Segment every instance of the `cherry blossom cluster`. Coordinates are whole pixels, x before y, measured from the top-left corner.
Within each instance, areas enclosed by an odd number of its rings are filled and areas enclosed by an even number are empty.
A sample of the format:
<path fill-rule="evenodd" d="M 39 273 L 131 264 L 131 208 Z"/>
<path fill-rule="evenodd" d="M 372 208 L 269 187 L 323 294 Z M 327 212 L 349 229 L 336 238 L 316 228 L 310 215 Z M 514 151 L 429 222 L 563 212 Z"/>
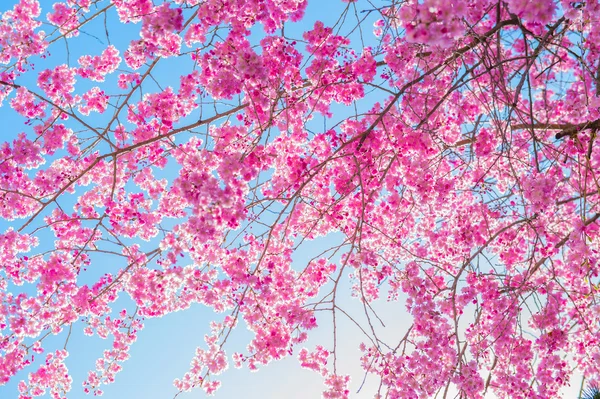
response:
<path fill-rule="evenodd" d="M 375 398 L 443 397 L 558 398 L 576 370 L 593 383 L 600 382 L 600 226 L 600 147 L 597 140 L 600 127 L 600 7 L 593 2 L 509 0 L 329 1 L 340 8 L 334 22 L 308 11 L 314 0 L 65 0 L 46 2 L 20 0 L 0 13 L 0 118 L 9 120 L 0 150 L 0 361 L 0 384 L 14 384 L 20 399 L 49 395 L 55 399 L 83 393 L 101 395 L 119 376 L 146 320 L 201 305 L 216 312 L 204 340 L 190 356 L 190 368 L 174 381 L 174 395 L 197 388 L 214 394 L 230 364 L 253 371 L 290 356 L 322 379 L 324 398 L 348 398 L 375 379 Z M 74 381 L 69 370 L 78 354 L 69 350 L 72 330 L 83 331 L 87 339 L 107 339 L 110 343 L 84 381 Z M 340 358 L 342 340 L 359 335 L 358 376 Z M 236 353 L 227 348 L 232 332 L 245 327 L 251 336 Z M 396 310 L 390 314 L 379 310 L 386 299 Z M 325 335 L 314 332 L 329 325 Z"/>

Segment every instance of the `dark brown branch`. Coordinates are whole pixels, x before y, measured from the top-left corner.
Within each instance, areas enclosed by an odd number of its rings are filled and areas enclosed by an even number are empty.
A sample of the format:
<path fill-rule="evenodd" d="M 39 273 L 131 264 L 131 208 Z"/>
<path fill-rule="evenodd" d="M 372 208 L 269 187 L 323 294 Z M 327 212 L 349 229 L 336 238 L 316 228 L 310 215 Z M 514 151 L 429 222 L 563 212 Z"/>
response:
<path fill-rule="evenodd" d="M 514 130 L 523 129 L 546 130 L 561 130 L 555 136 L 556 140 L 561 139 L 567 136 L 575 136 L 580 132 L 587 129 L 600 129 L 600 119 L 592 121 L 585 122 L 578 124 L 571 124 L 549 123 L 523 124 L 517 124 L 510 127 Z"/>

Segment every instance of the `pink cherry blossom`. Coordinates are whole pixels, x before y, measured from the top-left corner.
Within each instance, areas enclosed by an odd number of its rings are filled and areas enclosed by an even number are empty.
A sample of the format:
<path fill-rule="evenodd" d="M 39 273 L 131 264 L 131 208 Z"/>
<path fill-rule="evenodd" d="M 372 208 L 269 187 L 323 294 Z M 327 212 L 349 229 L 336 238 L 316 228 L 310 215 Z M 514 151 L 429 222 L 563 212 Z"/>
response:
<path fill-rule="evenodd" d="M 188 358 L 189 366 L 173 383 L 173 396 L 198 388 L 211 395 L 226 381 L 229 365 L 254 371 L 289 357 L 321 379 L 324 398 L 348 398 L 356 395 L 390 399 L 438 397 L 546 398 L 569 394 L 577 373 L 593 384 L 600 382 L 600 229 L 599 225 L 600 107 L 600 8 L 596 3 L 549 0 L 404 1 L 328 0 L 326 9 L 314 0 L 62 0 L 56 1 L 18 0 L 0 10 L 0 118 L 6 122 L 0 152 L 0 369 L 0 382 L 20 398 L 101 395 L 106 385 L 118 382 L 146 321 L 201 305 L 214 313 L 204 340 Z M 109 343 L 80 381 L 74 381 L 70 359 L 86 357 L 70 343 L 71 332 L 82 332 L 87 341 L 106 339 Z"/>
<path fill-rule="evenodd" d="M 119 51 L 114 46 L 110 45 L 104 50 L 100 56 L 90 56 L 88 55 L 80 57 L 78 61 L 81 66 L 82 67 L 77 69 L 77 74 L 85 78 L 88 78 L 94 81 L 103 82 L 106 75 L 114 72 L 119 67 L 121 60 L 119 56 Z"/>

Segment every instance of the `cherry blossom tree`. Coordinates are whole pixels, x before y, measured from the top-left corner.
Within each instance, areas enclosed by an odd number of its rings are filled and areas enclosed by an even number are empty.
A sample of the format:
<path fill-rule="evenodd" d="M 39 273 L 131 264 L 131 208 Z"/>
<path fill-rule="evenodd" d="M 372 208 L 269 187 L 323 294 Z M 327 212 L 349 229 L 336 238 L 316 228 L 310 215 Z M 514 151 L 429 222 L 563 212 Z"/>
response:
<path fill-rule="evenodd" d="M 341 6 L 337 22 L 329 25 L 304 14 L 309 0 L 71 0 L 58 1 L 16 0 L 0 16 L 0 93 L 3 141 L 0 158 L 0 385 L 10 381 L 23 370 L 29 374 L 18 386 L 21 399 L 45 395 L 65 399 L 73 382 L 68 370 L 69 338 L 74 329 L 113 342 L 84 381 L 84 391 L 95 395 L 116 379 L 144 322 L 200 304 L 215 311 L 204 345 L 191 354 L 190 371 L 173 382 L 177 393 L 199 388 L 211 394 L 220 386 L 218 375 L 230 365 L 254 370 L 290 355 L 322 377 L 324 398 L 350 398 L 350 376 L 339 371 L 339 341 L 344 334 L 361 334 L 362 372 L 379 382 L 375 398 L 459 397 L 556 398 L 576 369 L 592 387 L 600 381 L 599 227 L 600 151 L 595 139 L 600 128 L 600 5 L 597 1 L 543 0 L 326 0 Z M 374 303 L 387 300 L 411 314 L 411 324 L 400 334 L 384 338 L 385 324 Z M 253 336 L 242 353 L 227 352 L 231 331 L 247 328 Z M 330 339 L 307 347 L 307 339 L 326 318 L 333 324 Z M 292 259 L 318 240 L 332 245 L 301 263 Z M 355 316 L 342 301 L 349 296 L 362 316 Z M 352 321 L 354 332 L 338 330 L 341 319 Z M 64 346 L 49 346 L 48 336 L 64 339 Z M 124 309 L 116 303 L 119 298 L 130 301 Z"/>

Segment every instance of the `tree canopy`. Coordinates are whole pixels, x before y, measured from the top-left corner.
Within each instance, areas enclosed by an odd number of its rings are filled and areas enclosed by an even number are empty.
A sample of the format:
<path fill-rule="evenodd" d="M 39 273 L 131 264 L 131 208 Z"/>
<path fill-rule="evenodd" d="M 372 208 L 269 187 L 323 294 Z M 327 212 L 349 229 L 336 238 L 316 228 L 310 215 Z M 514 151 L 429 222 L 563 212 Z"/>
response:
<path fill-rule="evenodd" d="M 298 357 L 298 365 L 322 375 L 324 398 L 351 398 L 350 376 L 339 371 L 339 340 L 346 334 L 360 335 L 362 374 L 378 381 L 371 395 L 378 399 L 445 397 L 556 398 L 576 369 L 592 384 L 600 382 L 599 226 L 600 108 L 600 6 L 597 1 L 509 0 L 325 0 L 322 16 L 307 12 L 308 0 L 14 0 L 0 15 L 0 115 L 3 119 L 0 152 L 0 386 L 28 372 L 18 384 L 21 399 L 49 395 L 65 399 L 71 390 L 69 338 L 74 329 L 112 342 L 83 383 L 85 392 L 99 395 L 116 378 L 146 321 L 201 304 L 215 312 L 205 343 L 190 355 L 191 369 L 174 382 L 174 394 L 198 388 L 210 394 L 220 387 L 219 376 L 230 365 L 254 370 L 288 356 Z M 238 328 L 252 333 L 242 352 L 228 352 L 228 337 Z M 401 333 L 386 334 L 386 322 L 404 311 L 411 315 Z M 320 344 L 307 346 L 307 339 L 326 321 L 332 328 Z M 398 314 L 379 314 L 377 302 L 394 302 Z M 337 328 L 342 319 L 352 323 L 352 331 Z M 65 345 L 48 344 L 48 336 L 59 337 Z"/>

